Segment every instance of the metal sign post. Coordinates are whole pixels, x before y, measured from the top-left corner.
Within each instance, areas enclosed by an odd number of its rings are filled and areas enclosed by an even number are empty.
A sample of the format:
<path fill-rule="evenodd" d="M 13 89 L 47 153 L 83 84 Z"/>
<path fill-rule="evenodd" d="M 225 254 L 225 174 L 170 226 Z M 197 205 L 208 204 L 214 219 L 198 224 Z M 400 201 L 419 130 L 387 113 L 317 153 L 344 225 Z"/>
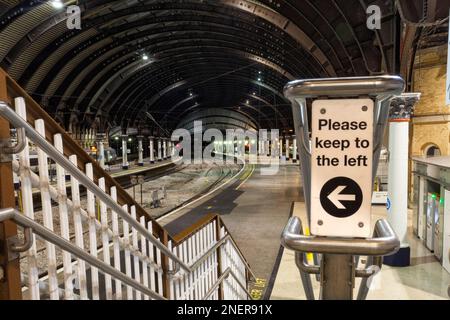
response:
<path fill-rule="evenodd" d="M 368 239 L 370 233 L 371 195 L 388 116 L 390 99 L 404 90 L 404 81 L 396 76 L 365 77 L 300 80 L 289 83 L 285 88 L 285 96 L 291 101 L 297 138 L 299 145 L 301 167 L 308 221 L 312 236 L 303 236 L 299 218 L 291 218 L 283 234 L 282 242 L 285 247 L 296 251 L 297 260 L 306 294 L 310 300 L 313 296 L 310 274 L 320 275 L 322 299 L 352 299 L 353 295 L 354 280 L 356 276 L 367 277 L 372 275 L 370 267 L 374 264 L 381 268 L 381 257 L 398 250 L 399 242 L 388 223 L 383 220 L 377 221 L 374 239 Z M 366 269 L 358 271 L 356 260 L 359 255 L 372 256 Z M 315 265 L 309 265 L 303 261 L 305 252 L 313 252 Z M 364 298 L 368 291 L 363 289 L 357 297 Z M 307 102 L 312 102 L 310 113 Z M 311 122 L 307 117 L 311 114 Z"/>

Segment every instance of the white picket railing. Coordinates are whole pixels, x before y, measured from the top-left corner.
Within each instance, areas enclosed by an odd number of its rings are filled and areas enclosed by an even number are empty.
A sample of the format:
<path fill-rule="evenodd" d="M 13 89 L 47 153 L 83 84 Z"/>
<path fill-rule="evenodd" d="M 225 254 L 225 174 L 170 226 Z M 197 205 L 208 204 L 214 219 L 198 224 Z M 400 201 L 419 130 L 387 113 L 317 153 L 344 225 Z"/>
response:
<path fill-rule="evenodd" d="M 136 217 L 136 206 L 118 205 L 116 187 L 106 188 L 104 177 L 94 182 L 92 164 L 85 164 L 85 173 L 77 168 L 77 155 L 72 155 L 67 159 L 63 154 L 64 142 L 60 133 L 53 137 L 53 147 L 45 138 L 45 124 L 43 120 L 35 121 L 34 128 L 26 122 L 27 114 L 24 99 L 15 98 L 15 112 L 0 101 L 0 114 L 16 127 L 24 128 L 26 133 L 26 145 L 13 162 L 13 169 L 20 179 L 20 207 L 24 217 L 14 216 L 18 224 L 33 230 L 32 247 L 21 255 L 21 267 L 24 298 L 33 300 L 46 299 L 138 299 L 163 299 L 166 290 L 170 293 L 169 299 L 250 299 L 247 288 L 250 271 L 248 265 L 224 227 L 217 225 L 219 220 L 213 219 L 180 243 L 169 241 L 167 246 L 152 233 L 152 222 Z M 38 152 L 39 175 L 30 169 L 29 144 L 34 144 Z M 50 184 L 48 163 L 51 158 L 56 164 L 56 186 Z M 39 188 L 41 209 L 34 210 L 33 188 Z M 168 280 L 169 288 L 164 290 L 164 280 Z M 82 197 L 81 184 L 86 191 L 86 195 Z M 168 259 L 168 267 L 164 268 L 164 260 Z M 4 211 L 5 215 L 11 216 L 11 211 Z M 66 175 L 70 175 L 70 182 L 66 182 Z M 71 189 L 67 195 L 67 186 Z"/>

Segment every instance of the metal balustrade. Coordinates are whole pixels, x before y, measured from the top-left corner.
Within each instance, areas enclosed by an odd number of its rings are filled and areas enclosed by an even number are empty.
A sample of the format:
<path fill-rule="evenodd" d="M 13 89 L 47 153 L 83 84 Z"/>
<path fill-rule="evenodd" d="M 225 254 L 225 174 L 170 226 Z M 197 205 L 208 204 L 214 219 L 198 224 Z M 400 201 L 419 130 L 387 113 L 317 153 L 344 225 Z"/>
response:
<path fill-rule="evenodd" d="M 44 299 L 134 299 L 138 300 L 161 299 L 249 299 L 248 283 L 254 277 L 248 264 L 218 216 L 210 217 L 178 241 L 168 237 L 167 233 L 155 234 L 154 221 L 137 214 L 136 203 L 124 204 L 118 202 L 117 187 L 106 183 L 106 177 L 94 177 L 94 163 L 84 163 L 80 170 L 78 154 L 65 156 L 64 139 L 63 134 L 56 134 L 49 139 L 45 121 L 41 119 L 35 119 L 34 126 L 29 122 L 24 98 L 15 98 L 15 111 L 4 102 L 0 102 L 0 115 L 19 131 L 17 147 L 8 149 L 8 153 L 17 152 L 17 159 L 11 159 L 12 168 L 19 178 L 20 184 L 19 210 L 12 208 L 0 208 L 0 223 L 11 221 L 24 228 L 23 236 L 9 239 L 7 256 L 13 257 L 20 253 L 20 267 L 23 298 L 35 300 Z M 37 148 L 39 173 L 30 170 L 30 143 Z M 50 185 L 48 159 L 56 163 L 56 186 Z M 33 188 L 39 188 L 41 196 L 41 209 L 36 211 L 32 194 Z M 70 192 L 67 191 L 66 176 L 70 176 Z M 87 194 L 81 198 L 82 190 Z"/>

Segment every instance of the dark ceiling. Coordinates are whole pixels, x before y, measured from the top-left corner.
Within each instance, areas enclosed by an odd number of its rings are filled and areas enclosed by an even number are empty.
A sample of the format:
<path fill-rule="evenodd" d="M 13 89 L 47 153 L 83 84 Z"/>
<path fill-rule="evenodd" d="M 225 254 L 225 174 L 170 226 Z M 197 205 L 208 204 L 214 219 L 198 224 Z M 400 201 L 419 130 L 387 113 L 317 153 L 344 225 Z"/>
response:
<path fill-rule="evenodd" d="M 0 55 L 1 67 L 8 71 L 43 107 L 67 128 L 70 120 L 89 127 L 94 121 L 103 129 L 109 126 L 138 127 L 153 126 L 145 114 L 150 114 L 163 128 L 174 129 L 184 116 L 203 108 L 231 109 L 256 120 L 258 126 L 287 129 L 292 126 L 290 105 L 282 96 L 282 88 L 289 80 L 301 78 L 364 75 L 394 73 L 398 70 L 396 39 L 399 22 L 394 0 L 271 0 L 257 1 L 235 0 L 165 0 L 157 1 L 131 0 L 109 1 L 104 0 L 64 1 L 66 5 L 77 4 L 81 9 L 81 30 L 69 30 L 66 25 L 66 9 L 56 9 L 47 1 L 0 1 Z M 368 30 L 366 8 L 372 4 L 380 5 L 383 17 L 381 30 Z M 148 55 L 149 60 L 143 60 L 143 55 Z"/>

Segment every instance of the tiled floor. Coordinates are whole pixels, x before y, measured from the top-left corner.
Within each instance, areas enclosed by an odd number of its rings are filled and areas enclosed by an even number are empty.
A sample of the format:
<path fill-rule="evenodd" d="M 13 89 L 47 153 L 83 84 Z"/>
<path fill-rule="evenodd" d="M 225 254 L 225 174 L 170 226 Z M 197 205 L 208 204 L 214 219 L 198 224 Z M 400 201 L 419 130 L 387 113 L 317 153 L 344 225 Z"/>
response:
<path fill-rule="evenodd" d="M 450 281 L 450 275 L 440 264 L 434 257 L 433 253 L 426 249 L 422 242 L 412 234 L 411 221 L 412 212 L 409 212 L 409 241 L 411 249 L 411 266 L 402 268 L 392 267 L 384 265 L 381 271 L 373 280 L 367 299 L 398 300 L 421 299 L 449 299 L 447 291 Z M 295 265 L 293 252 L 288 250 L 284 250 L 283 256 L 271 296 L 271 299 L 305 299 L 305 297 L 298 270 Z M 385 208 L 382 206 L 373 206 L 373 222 L 385 216 Z M 299 202 L 296 206 L 295 214 L 300 216 L 304 221 L 304 204 Z M 317 299 L 319 292 L 319 283 L 313 280 L 313 285 L 316 297 Z M 355 297 L 361 280 L 356 280 Z"/>

